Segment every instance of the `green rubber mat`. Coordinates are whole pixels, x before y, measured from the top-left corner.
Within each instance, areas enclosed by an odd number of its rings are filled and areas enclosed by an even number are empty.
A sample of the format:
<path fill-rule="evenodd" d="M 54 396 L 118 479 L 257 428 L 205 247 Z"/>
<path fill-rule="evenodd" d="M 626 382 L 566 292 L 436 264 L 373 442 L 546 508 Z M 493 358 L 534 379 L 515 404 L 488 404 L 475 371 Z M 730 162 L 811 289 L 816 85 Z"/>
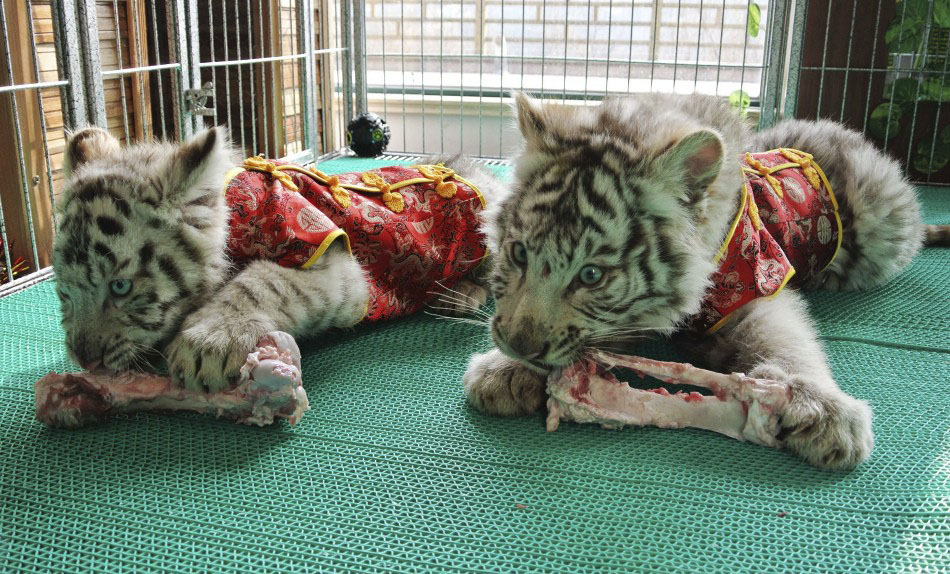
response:
<path fill-rule="evenodd" d="M 53 284 L 46 282 L 0 302 L 0 571 L 49 572 L 377 572 L 814 572 L 946 572 L 950 564 L 950 293 L 950 249 L 929 249 L 892 285 L 864 294 L 812 294 L 811 299 L 840 386 L 874 404 L 877 445 L 873 457 L 850 474 L 813 470 L 790 455 L 696 430 L 629 429 L 621 432 L 571 424 L 546 434 L 542 416 L 501 420 L 479 414 L 465 404 L 460 382 L 469 355 L 490 346 L 483 328 L 421 316 L 303 342 L 305 383 L 314 407 L 297 427 L 250 428 L 195 415 L 141 414 L 80 431 L 49 430 L 33 420 L 32 382 L 48 371 L 68 369 Z M 931 221 L 950 220 L 950 190 L 926 190 L 923 197 Z M 338 160 L 320 166 L 333 171 L 364 169 L 374 162 Z M 644 350 L 659 358 L 678 356 L 664 344 Z"/>

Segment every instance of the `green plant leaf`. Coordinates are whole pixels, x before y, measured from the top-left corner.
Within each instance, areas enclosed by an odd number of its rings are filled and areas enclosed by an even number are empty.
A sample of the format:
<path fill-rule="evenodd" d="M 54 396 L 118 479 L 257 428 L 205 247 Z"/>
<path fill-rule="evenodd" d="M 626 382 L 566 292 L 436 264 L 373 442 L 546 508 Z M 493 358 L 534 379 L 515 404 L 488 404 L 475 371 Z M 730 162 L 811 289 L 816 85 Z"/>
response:
<path fill-rule="evenodd" d="M 934 26 L 941 28 L 950 28 L 950 0 L 935 0 L 933 8 L 932 17 Z"/>
<path fill-rule="evenodd" d="M 923 19 L 907 15 L 901 21 L 898 10 L 898 14 L 888 27 L 885 36 L 885 41 L 891 53 L 911 53 L 917 51 L 921 42 L 923 30 Z"/>
<path fill-rule="evenodd" d="M 747 32 L 750 37 L 757 37 L 760 28 L 761 16 L 761 11 L 757 3 L 753 2 L 750 2 L 748 7 L 747 28 Z"/>
<path fill-rule="evenodd" d="M 728 100 L 730 105 L 738 110 L 743 117 L 745 117 L 751 102 L 750 96 L 742 90 L 736 90 L 729 95 Z"/>
<path fill-rule="evenodd" d="M 886 143 L 885 138 L 888 140 L 896 136 L 900 130 L 900 120 L 904 112 L 898 103 L 882 103 L 871 112 L 868 124 L 869 131 L 873 137 Z"/>
<path fill-rule="evenodd" d="M 950 126 L 946 126 L 936 138 L 933 130 L 924 135 L 918 142 L 912 162 L 913 168 L 921 174 L 933 174 L 944 168 L 950 161 Z"/>
<path fill-rule="evenodd" d="M 924 90 L 919 85 L 919 81 L 914 78 L 899 78 L 890 85 L 885 88 L 885 96 L 892 101 L 901 104 L 913 103 Z"/>
<path fill-rule="evenodd" d="M 895 18 L 898 19 L 902 18 L 906 19 L 911 18 L 916 18 L 921 20 L 925 20 L 929 14 L 931 0 L 896 0 L 895 13 Z"/>
<path fill-rule="evenodd" d="M 942 82 L 934 77 L 923 81 L 920 92 L 919 101 L 932 101 L 941 103 L 950 101 L 950 85 L 945 80 Z"/>

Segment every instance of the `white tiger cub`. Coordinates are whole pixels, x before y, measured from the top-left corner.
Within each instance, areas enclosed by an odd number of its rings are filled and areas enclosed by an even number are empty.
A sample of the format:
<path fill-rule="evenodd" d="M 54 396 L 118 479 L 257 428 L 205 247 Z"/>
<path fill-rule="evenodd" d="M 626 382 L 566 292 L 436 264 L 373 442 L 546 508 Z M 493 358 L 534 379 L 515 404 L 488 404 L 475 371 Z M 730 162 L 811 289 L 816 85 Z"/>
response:
<path fill-rule="evenodd" d="M 336 242 L 308 269 L 286 267 L 259 259 L 238 270 L 230 264 L 226 250 L 230 212 L 223 194 L 227 172 L 239 164 L 223 128 L 212 128 L 183 143 L 148 143 L 122 149 L 109 132 L 88 127 L 72 135 L 67 143 L 65 169 L 68 178 L 57 206 L 57 228 L 53 257 L 68 352 L 72 359 L 89 370 L 100 366 L 114 371 L 146 367 L 146 361 L 164 352 L 172 379 L 191 388 L 219 389 L 233 378 L 258 339 L 267 332 L 281 329 L 295 336 L 313 334 L 335 327 L 349 327 L 360 321 L 367 310 L 369 293 L 366 277 L 360 263 Z M 449 163 L 477 185 L 489 204 L 499 185 L 496 179 L 469 161 Z M 464 279 L 456 289 L 484 302 L 486 291 Z M 440 301 L 440 308 L 452 311 L 458 299 Z"/>
<path fill-rule="evenodd" d="M 925 232 L 913 189 L 902 176 L 900 167 L 857 134 L 831 122 L 787 122 L 758 135 L 749 134 L 737 114 L 719 98 L 663 95 L 609 99 L 595 107 L 546 105 L 518 93 L 515 104 L 525 147 L 517 159 L 514 192 L 490 210 L 488 233 L 496 257 L 490 283 L 497 307 L 490 327 L 497 349 L 473 356 L 463 380 L 469 402 L 485 412 L 506 415 L 532 413 L 544 405 L 546 372 L 575 361 L 587 347 L 614 344 L 628 336 L 679 331 L 699 312 L 717 265 L 713 263 L 740 205 L 742 177 L 739 167 L 740 152 L 788 147 L 810 152 L 827 174 L 837 196 L 844 228 L 843 243 L 833 263 L 808 284 L 828 289 L 860 289 L 884 283 L 906 265 L 921 246 Z M 786 288 L 773 298 L 759 298 L 741 307 L 719 331 L 699 342 L 715 367 L 790 382 L 795 399 L 782 421 L 781 438 L 789 449 L 816 466 L 848 469 L 868 457 L 874 445 L 869 405 L 844 393 L 836 384 L 800 295 Z"/>

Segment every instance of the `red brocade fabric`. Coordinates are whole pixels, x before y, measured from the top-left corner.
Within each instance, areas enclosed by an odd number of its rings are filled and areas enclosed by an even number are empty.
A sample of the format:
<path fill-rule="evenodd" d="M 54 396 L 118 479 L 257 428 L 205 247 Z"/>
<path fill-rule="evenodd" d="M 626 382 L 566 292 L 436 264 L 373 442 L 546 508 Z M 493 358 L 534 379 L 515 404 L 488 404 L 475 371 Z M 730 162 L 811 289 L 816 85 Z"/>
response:
<path fill-rule="evenodd" d="M 707 293 L 701 312 L 694 318 L 693 327 L 702 332 L 713 332 L 725 323 L 731 313 L 753 300 L 776 295 L 786 285 L 801 285 L 816 275 L 831 263 L 840 247 L 841 225 L 833 192 L 824 174 L 809 154 L 788 148 L 745 155 L 741 161 L 745 180 L 742 190 L 742 204 L 717 259 L 719 267 L 713 278 L 714 285 Z"/>
<path fill-rule="evenodd" d="M 458 280 L 476 267 L 486 254 L 486 244 L 477 227 L 477 215 L 483 206 L 480 192 L 467 182 L 446 176 L 455 186 L 454 197 L 442 197 L 436 190 L 437 181 L 424 181 L 398 187 L 399 182 L 427 177 L 414 167 L 392 166 L 367 172 L 398 188 L 392 192 L 402 197 L 398 213 L 386 205 L 382 191 L 366 184 L 367 175 L 360 173 L 339 174 L 335 195 L 324 174 L 309 172 L 303 168 L 277 164 L 273 173 L 248 169 L 235 174 L 226 185 L 226 201 L 231 210 L 228 252 L 238 267 L 257 259 L 271 260 L 282 266 L 309 268 L 333 242 L 341 240 L 364 268 L 370 283 L 370 298 L 365 320 L 374 321 L 407 315 L 417 311 L 441 290 L 453 287 Z M 295 192 L 279 180 L 289 177 L 296 187 Z M 344 191 L 340 186 L 347 184 L 369 189 Z M 370 174 L 370 181 L 381 181 Z"/>

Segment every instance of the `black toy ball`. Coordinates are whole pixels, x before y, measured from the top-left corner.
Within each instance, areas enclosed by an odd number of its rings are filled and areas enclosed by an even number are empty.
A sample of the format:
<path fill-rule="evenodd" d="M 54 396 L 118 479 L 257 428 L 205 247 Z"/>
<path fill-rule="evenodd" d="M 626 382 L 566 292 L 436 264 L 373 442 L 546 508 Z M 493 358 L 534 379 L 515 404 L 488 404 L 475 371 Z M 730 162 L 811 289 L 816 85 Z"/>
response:
<path fill-rule="evenodd" d="M 390 129 L 384 120 L 374 113 L 366 112 L 352 119 L 348 124 L 346 134 L 347 145 L 360 157 L 373 157 L 382 153 L 386 148 L 390 140 Z"/>

